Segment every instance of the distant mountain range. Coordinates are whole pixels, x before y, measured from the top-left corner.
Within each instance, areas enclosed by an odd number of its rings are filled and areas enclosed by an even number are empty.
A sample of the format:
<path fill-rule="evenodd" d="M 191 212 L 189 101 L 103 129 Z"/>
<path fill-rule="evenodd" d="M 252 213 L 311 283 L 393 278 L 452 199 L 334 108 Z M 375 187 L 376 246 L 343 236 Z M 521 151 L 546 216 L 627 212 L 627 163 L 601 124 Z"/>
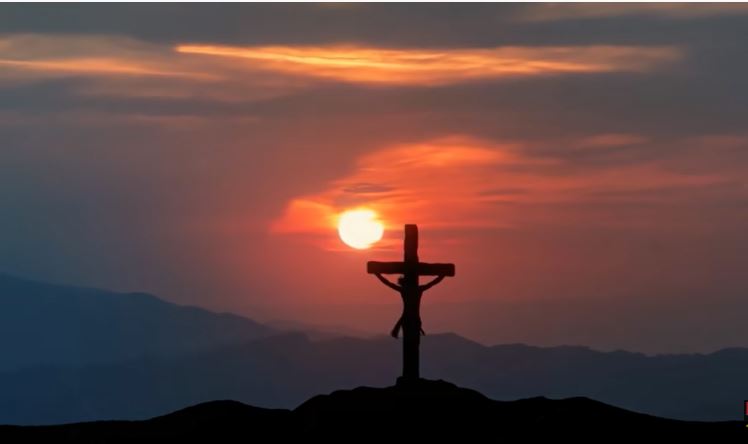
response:
<path fill-rule="evenodd" d="M 257 408 L 234 401 L 216 401 L 200 404 L 145 421 L 106 421 L 39 427 L 0 426 L 0 438 L 20 441 L 131 442 L 135 440 L 161 438 L 213 442 L 247 440 L 270 437 L 276 440 L 322 438 L 326 440 L 344 438 L 348 441 L 413 437 L 420 441 L 427 438 L 491 441 L 510 437 L 595 438 L 596 442 L 607 437 L 635 436 L 640 437 L 656 434 L 667 439 L 685 438 L 711 441 L 748 436 L 741 421 L 717 422 L 687 422 L 654 417 L 621 409 L 586 398 L 553 400 L 542 397 L 503 402 L 492 400 L 475 391 L 461 388 L 443 381 L 421 381 L 384 388 L 362 387 L 315 396 L 293 410 Z"/>
<path fill-rule="evenodd" d="M 209 400 L 230 399 L 267 408 L 293 408 L 316 394 L 362 385 L 381 387 L 390 386 L 400 372 L 400 342 L 385 336 L 370 338 L 332 337 L 314 340 L 302 333 L 284 333 L 242 317 L 171 304 L 149 295 L 113 293 L 99 290 L 45 284 L 0 275 L 0 339 L 4 356 L 0 363 L 0 424 L 48 424 L 109 419 L 145 419 Z M 422 344 L 422 373 L 427 378 L 448 380 L 480 391 L 495 399 L 509 400 L 545 396 L 551 398 L 586 397 L 631 410 L 664 417 L 694 420 L 741 420 L 743 401 L 748 395 L 748 349 L 732 348 L 709 354 L 648 355 L 626 352 L 599 352 L 583 347 L 535 347 L 519 344 L 487 347 L 452 334 L 425 335 Z"/>
<path fill-rule="evenodd" d="M 0 361 L 0 372 L 42 365 L 80 366 L 89 364 L 119 361 L 147 355 L 170 356 L 212 348 L 216 346 L 242 342 L 271 334 L 275 330 L 243 317 L 231 314 L 220 314 L 199 308 L 171 304 L 151 295 L 142 293 L 119 293 L 95 289 L 49 284 L 0 274 L 0 349 L 3 355 Z"/>

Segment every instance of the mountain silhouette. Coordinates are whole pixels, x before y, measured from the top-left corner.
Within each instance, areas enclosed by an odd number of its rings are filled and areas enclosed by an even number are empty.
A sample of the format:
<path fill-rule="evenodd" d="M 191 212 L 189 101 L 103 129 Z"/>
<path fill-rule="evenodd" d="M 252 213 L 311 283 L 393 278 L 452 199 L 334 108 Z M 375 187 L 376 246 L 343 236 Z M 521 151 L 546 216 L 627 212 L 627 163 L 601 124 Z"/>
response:
<path fill-rule="evenodd" d="M 41 439 L 99 441 L 123 441 L 141 438 L 248 440 L 271 436 L 275 439 L 313 437 L 359 439 L 375 437 L 417 435 L 421 438 L 455 436 L 489 439 L 544 434 L 556 437 L 598 437 L 660 432 L 666 436 L 706 436 L 712 438 L 731 435 L 738 436 L 745 433 L 741 422 L 690 422 L 659 418 L 614 407 L 582 397 L 557 400 L 538 397 L 514 401 L 494 401 L 477 392 L 443 381 L 420 380 L 416 383 L 398 385 L 382 388 L 361 387 L 313 397 L 293 410 L 255 408 L 235 401 L 216 401 L 197 405 L 166 415 L 142 421 L 108 421 L 50 426 L 0 426 L 0 437 L 20 439 Z"/>
<path fill-rule="evenodd" d="M 292 408 L 317 394 L 355 386 L 387 387 L 400 373 L 401 343 L 385 335 L 371 338 L 333 337 L 329 334 L 312 333 L 314 340 L 304 333 L 283 333 L 243 317 L 170 304 L 150 295 L 122 293 L 41 283 L 0 275 L 0 342 L 4 354 L 0 362 L 0 424 L 38 425 L 113 419 L 140 420 L 215 399 L 229 399 L 269 408 Z M 669 418 L 712 421 L 742 419 L 742 403 L 748 390 L 748 349 L 732 348 L 706 354 L 648 355 L 623 351 L 603 352 L 580 346 L 538 347 L 521 344 L 486 346 L 450 333 L 424 335 L 421 348 L 423 377 L 442 378 L 481 392 L 494 399 L 510 400 L 546 396 L 553 399 L 586 397 L 629 410 Z"/>
<path fill-rule="evenodd" d="M 98 363 L 114 362 L 147 355 L 169 356 L 207 349 L 221 345 L 240 343 L 273 333 L 273 329 L 243 317 L 231 314 L 212 312 L 201 308 L 172 304 L 146 293 L 120 293 L 90 288 L 51 284 L 0 274 L 0 349 L 4 353 L 0 363 L 0 372 L 43 365 L 79 366 Z"/>
<path fill-rule="evenodd" d="M 0 424 L 47 424 L 112 419 L 143 419 L 182 407 L 216 399 L 232 399 L 263 407 L 290 408 L 317 394 L 360 385 L 385 387 L 397 378 L 399 369 L 400 343 L 389 337 L 369 339 L 341 338 L 313 342 L 301 333 L 260 338 L 243 344 L 229 345 L 172 357 L 146 357 L 115 363 L 91 365 L 78 368 L 42 367 L 6 373 L 0 377 Z M 523 345 L 484 346 L 452 334 L 434 334 L 423 337 L 424 376 L 433 379 L 441 377 L 480 391 L 495 399 L 516 399 L 541 396 L 564 398 L 583 396 L 631 410 L 669 418 L 716 421 L 742 418 L 742 399 L 748 391 L 748 349 L 730 349 L 703 355 L 674 355 L 652 356 L 626 352 L 599 352 L 580 347 L 534 347 Z"/>

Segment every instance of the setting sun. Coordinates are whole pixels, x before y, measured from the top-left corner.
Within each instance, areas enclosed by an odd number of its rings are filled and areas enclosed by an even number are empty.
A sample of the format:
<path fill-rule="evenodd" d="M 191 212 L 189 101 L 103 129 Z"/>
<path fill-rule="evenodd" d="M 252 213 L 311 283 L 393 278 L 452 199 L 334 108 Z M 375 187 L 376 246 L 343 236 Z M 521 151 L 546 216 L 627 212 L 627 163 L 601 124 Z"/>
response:
<path fill-rule="evenodd" d="M 381 239 L 383 235 L 384 229 L 382 222 L 378 220 L 378 216 L 373 210 L 365 209 L 347 210 L 340 215 L 338 223 L 338 232 L 341 239 L 344 243 L 353 248 L 360 249 L 365 249 L 370 247 Z"/>

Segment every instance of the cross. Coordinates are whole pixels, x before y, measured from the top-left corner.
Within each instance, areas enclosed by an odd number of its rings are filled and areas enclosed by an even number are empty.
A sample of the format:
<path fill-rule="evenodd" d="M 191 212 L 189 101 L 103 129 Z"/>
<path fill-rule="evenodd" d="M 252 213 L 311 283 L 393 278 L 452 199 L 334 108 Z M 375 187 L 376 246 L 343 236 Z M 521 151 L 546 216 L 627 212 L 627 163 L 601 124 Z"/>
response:
<path fill-rule="evenodd" d="M 384 284 L 400 293 L 403 301 L 403 314 L 393 330 L 392 335 L 396 338 L 401 326 L 403 331 L 403 360 L 402 381 L 412 381 L 420 379 L 419 362 L 419 350 L 421 330 L 420 309 L 420 300 L 424 291 L 439 283 L 445 276 L 455 276 L 455 265 L 450 263 L 429 263 L 419 262 L 417 251 L 418 247 L 418 229 L 416 224 L 407 224 L 404 228 L 404 258 L 402 262 L 383 262 L 371 261 L 367 262 L 367 273 L 376 275 Z M 399 285 L 394 284 L 382 276 L 384 274 L 400 274 Z M 419 285 L 419 276 L 438 276 L 426 285 Z"/>

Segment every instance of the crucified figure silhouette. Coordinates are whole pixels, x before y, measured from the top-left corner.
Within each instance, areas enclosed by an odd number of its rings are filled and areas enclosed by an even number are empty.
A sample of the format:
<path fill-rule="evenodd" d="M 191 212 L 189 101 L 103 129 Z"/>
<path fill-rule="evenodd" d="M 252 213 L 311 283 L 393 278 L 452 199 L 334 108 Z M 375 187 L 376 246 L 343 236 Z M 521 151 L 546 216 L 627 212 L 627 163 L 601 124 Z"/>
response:
<path fill-rule="evenodd" d="M 403 375 L 398 381 L 412 381 L 420 379 L 419 360 L 419 351 L 420 337 L 423 333 L 420 315 L 420 303 L 423 292 L 438 284 L 446 277 L 455 275 L 455 265 L 450 263 L 427 263 L 419 261 L 417 252 L 418 248 L 418 227 L 412 223 L 404 226 L 403 261 L 395 262 L 388 262 L 368 261 L 367 266 L 367 273 L 376 275 L 379 280 L 390 288 L 399 292 L 403 302 L 403 312 L 391 333 L 393 337 L 397 338 L 402 330 L 403 342 Z M 437 276 L 432 281 L 424 285 L 419 285 L 419 276 Z M 383 274 L 393 274 L 401 275 L 396 284 L 386 279 Z"/>
<path fill-rule="evenodd" d="M 393 338 L 398 338 L 404 322 L 405 315 L 411 313 L 416 314 L 417 318 L 411 321 L 416 324 L 421 335 L 425 335 L 420 317 L 420 302 L 423 292 L 440 283 L 446 276 L 441 274 L 428 283 L 423 285 L 418 286 L 416 291 L 408 293 L 404 291 L 405 281 L 404 275 L 398 278 L 398 285 L 392 282 L 379 273 L 375 273 L 375 276 L 383 283 L 390 288 L 400 293 L 403 304 L 403 312 L 390 333 Z"/>

